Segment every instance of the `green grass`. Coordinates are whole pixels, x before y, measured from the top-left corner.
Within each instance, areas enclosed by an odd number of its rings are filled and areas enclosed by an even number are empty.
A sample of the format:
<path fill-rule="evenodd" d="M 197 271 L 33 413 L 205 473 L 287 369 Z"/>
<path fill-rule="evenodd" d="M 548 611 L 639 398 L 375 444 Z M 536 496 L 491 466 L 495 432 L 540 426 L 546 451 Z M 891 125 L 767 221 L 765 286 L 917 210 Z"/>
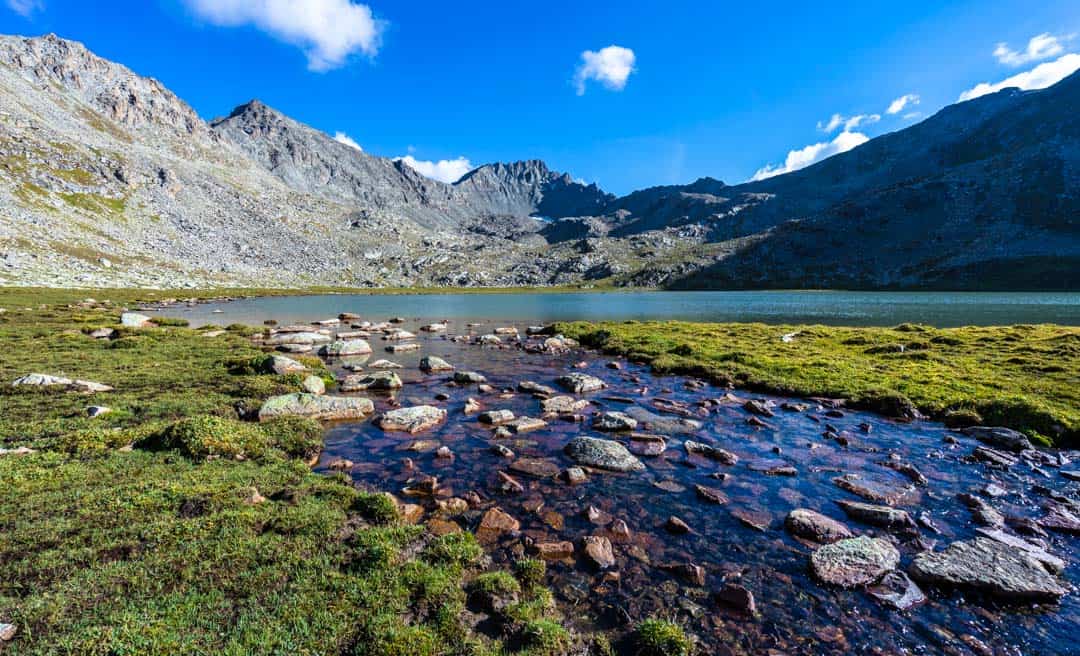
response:
<path fill-rule="evenodd" d="M 693 645 L 680 626 L 672 622 L 658 619 L 648 619 L 637 625 L 633 639 L 637 654 L 641 656 L 688 656 L 691 652 Z"/>
<path fill-rule="evenodd" d="M 261 352 L 237 331 L 210 339 L 183 325 L 137 330 L 119 328 L 120 304 L 147 297 L 145 292 L 28 291 L 0 290 L 0 391 L 0 447 L 30 446 L 36 454 L 0 456 L 0 619 L 18 626 L 18 635 L 3 647 L 4 654 L 326 654 L 383 655 L 506 654 L 501 638 L 514 637 L 514 650 L 541 654 L 570 643 L 546 588 L 536 587 L 524 601 L 543 599 L 516 617 L 504 616 L 494 636 L 476 634 L 465 610 L 469 590 L 513 585 L 507 573 L 480 573 L 484 552 L 470 533 L 433 537 L 421 527 L 401 525 L 395 503 L 388 495 L 357 492 L 346 477 L 315 475 L 306 464 L 321 446 L 322 426 L 306 419 L 282 419 L 260 424 L 245 419 L 268 395 L 297 390 L 301 376 L 277 376 L 260 371 Z M 42 372 L 109 383 L 116 391 L 86 396 L 55 390 L 10 387 L 9 381 L 28 372 Z M 61 305 L 91 295 L 118 301 L 110 310 Z M 118 329 L 114 339 L 95 340 L 86 333 L 102 325 Z M 88 405 L 106 405 L 113 411 L 92 419 L 85 416 Z M 326 373 L 317 360 L 305 359 L 318 376 Z"/>
<path fill-rule="evenodd" d="M 1002 425 L 1022 430 L 1039 440 L 1063 446 L 1080 446 L 1080 329 L 1051 325 L 1027 325 L 941 329 L 907 324 L 891 328 L 853 328 L 814 326 L 772 326 L 760 324 L 714 324 L 679 322 L 559 323 L 557 330 L 584 343 L 651 364 L 656 371 L 696 375 L 758 391 L 792 395 L 842 397 L 869 409 L 888 410 L 909 400 L 924 413 L 940 419 L 961 411 L 990 425 Z M 793 342 L 783 343 L 781 335 L 798 332 Z"/>

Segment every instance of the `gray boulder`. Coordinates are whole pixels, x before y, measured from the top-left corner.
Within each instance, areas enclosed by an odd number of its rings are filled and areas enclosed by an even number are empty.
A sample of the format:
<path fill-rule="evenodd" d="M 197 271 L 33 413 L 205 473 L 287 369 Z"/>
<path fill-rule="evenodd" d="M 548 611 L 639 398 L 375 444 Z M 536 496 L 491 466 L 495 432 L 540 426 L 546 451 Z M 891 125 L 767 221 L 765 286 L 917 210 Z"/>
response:
<path fill-rule="evenodd" d="M 616 441 L 585 437 L 577 437 L 570 441 L 564 449 L 565 453 L 578 464 L 619 472 L 641 471 L 645 468 L 644 464 L 628 451 L 624 445 Z"/>
<path fill-rule="evenodd" d="M 845 539 L 820 547 L 811 556 L 811 568 L 816 577 L 823 582 L 846 588 L 860 587 L 874 583 L 881 579 L 883 575 L 897 567 L 900 560 L 899 552 L 888 540 L 861 536 L 854 538 Z"/>
<path fill-rule="evenodd" d="M 264 402 L 259 412 L 260 422 L 279 416 L 301 416 L 317 419 L 328 420 L 357 419 L 366 417 L 374 412 L 374 406 L 372 400 L 364 398 L 325 396 L 303 393 L 295 393 L 272 397 Z"/>
<path fill-rule="evenodd" d="M 918 582 L 954 587 L 982 592 L 1010 601 L 1055 601 L 1068 592 L 1039 560 L 1025 551 L 985 537 L 977 537 L 972 540 L 954 542 L 941 552 L 927 551 L 916 555 L 908 570 L 911 577 Z"/>

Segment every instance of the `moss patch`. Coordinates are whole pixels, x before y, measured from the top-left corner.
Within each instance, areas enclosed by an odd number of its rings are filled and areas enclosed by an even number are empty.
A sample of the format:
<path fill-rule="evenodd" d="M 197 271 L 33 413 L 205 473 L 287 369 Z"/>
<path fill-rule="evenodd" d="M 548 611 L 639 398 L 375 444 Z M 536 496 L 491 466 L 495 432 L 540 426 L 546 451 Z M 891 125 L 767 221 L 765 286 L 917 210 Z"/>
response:
<path fill-rule="evenodd" d="M 909 403 L 933 417 L 944 418 L 949 412 L 965 411 L 965 418 L 979 417 L 987 424 L 1008 426 L 1066 447 L 1080 445 L 1080 328 L 1046 325 L 938 329 L 907 324 L 894 328 L 853 328 L 814 326 L 774 326 L 759 324 L 714 324 L 679 322 L 560 323 L 556 329 L 589 345 L 650 363 L 656 371 L 697 375 L 751 389 L 800 396 L 846 397 L 869 409 L 890 412 Z M 781 335 L 796 333 L 792 342 L 781 341 Z"/>

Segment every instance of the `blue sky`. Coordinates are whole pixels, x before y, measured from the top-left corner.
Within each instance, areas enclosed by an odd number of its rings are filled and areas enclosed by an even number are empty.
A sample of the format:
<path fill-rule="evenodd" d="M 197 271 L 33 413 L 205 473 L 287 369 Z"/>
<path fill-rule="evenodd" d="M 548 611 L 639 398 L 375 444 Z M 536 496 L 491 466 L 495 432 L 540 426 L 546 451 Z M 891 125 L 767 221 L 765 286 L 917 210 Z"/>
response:
<path fill-rule="evenodd" d="M 1013 76 L 1028 86 L 1040 86 L 1080 63 L 1080 1 L 830 2 L 626 2 L 550 0 L 546 3 L 318 0 L 0 0 L 0 32 L 30 35 L 52 32 L 83 42 L 99 54 L 161 80 L 208 119 L 254 97 L 330 134 L 345 133 L 367 152 L 390 157 L 409 156 L 423 171 L 444 177 L 469 164 L 535 158 L 618 194 L 654 184 L 684 183 L 706 175 L 732 183 L 793 168 L 923 118 L 982 83 L 994 84 Z M 920 100 L 887 114 L 894 100 L 913 94 Z"/>

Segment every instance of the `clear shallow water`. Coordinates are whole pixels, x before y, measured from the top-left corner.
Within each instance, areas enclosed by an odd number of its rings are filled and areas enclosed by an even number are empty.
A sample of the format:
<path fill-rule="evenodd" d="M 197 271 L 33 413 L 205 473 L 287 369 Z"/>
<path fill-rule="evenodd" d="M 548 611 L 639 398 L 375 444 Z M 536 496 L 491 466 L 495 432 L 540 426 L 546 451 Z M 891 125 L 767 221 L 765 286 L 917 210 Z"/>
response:
<path fill-rule="evenodd" d="M 496 319 L 539 322 L 561 320 L 658 320 L 723 321 L 870 326 L 891 326 L 910 321 L 942 327 L 966 325 L 1003 325 L 1021 323 L 1054 323 L 1080 326 L 1080 293 L 1020 293 L 767 291 L 763 292 L 616 292 L 404 295 L 317 295 L 244 299 L 231 302 L 169 308 L 163 313 L 190 319 L 195 324 L 259 323 L 271 317 L 283 324 L 354 312 L 366 317 L 422 317 L 467 320 Z"/>
<path fill-rule="evenodd" d="M 919 468 L 930 483 L 913 489 L 897 506 L 917 515 L 926 511 L 942 533 L 921 530 L 919 536 L 893 534 L 905 569 L 913 556 L 928 544 L 939 550 L 952 541 L 973 538 L 976 528 L 969 510 L 955 498 L 958 493 L 974 493 L 991 481 L 1008 491 L 986 501 L 1008 516 L 1040 518 L 1043 494 L 1034 490 L 1036 484 L 1076 497 L 1080 485 L 1066 481 L 1051 467 L 1045 476 L 1023 463 L 1006 471 L 964 461 L 978 443 L 932 422 L 899 423 L 868 413 L 844 411 L 843 416 L 829 417 L 813 403 L 807 412 L 780 411 L 761 428 L 748 424 L 749 415 L 736 400 L 705 408 L 700 402 L 724 396 L 726 389 L 688 387 L 686 377 L 656 377 L 642 367 L 620 360 L 621 370 L 607 368 L 608 359 L 581 350 L 563 355 L 529 354 L 516 347 L 488 348 L 422 335 L 420 351 L 394 355 L 382 351 L 387 343 L 373 336 L 371 362 L 384 357 L 401 364 L 405 388 L 393 394 L 370 394 L 378 414 L 398 405 L 431 404 L 448 410 L 446 423 L 416 435 L 381 431 L 372 421 L 342 423 L 328 429 L 319 472 L 340 457 L 356 463 L 348 473 L 361 487 L 397 493 L 419 474 L 436 475 L 441 485 L 435 497 L 408 498 L 426 508 L 425 521 L 441 520 L 440 529 L 476 530 L 484 511 L 497 506 L 521 522 L 521 531 L 486 543 L 494 562 L 503 566 L 530 552 L 532 542 L 579 541 L 584 535 L 606 535 L 614 544 L 618 581 L 607 580 L 580 555 L 549 563 L 548 583 L 580 629 L 623 628 L 650 615 L 677 619 L 703 640 L 705 653 L 864 654 L 1073 654 L 1076 627 L 1080 621 L 1080 595 L 1071 593 L 1058 604 L 1010 606 L 977 596 L 926 587 L 929 602 L 908 611 L 892 610 L 862 591 L 844 591 L 815 582 L 807 567 L 811 549 L 784 530 L 783 517 L 795 507 L 812 508 L 844 522 L 859 534 L 890 536 L 889 532 L 846 518 L 837 500 L 861 501 L 833 483 L 840 474 L 857 473 L 890 488 L 907 487 L 911 481 L 881 464 L 892 453 Z M 598 436 L 587 416 L 607 410 L 643 409 L 671 420 L 678 416 L 658 410 L 657 399 L 683 404 L 701 427 L 682 435 L 645 423 L 638 431 L 667 436 L 668 448 L 660 457 L 641 457 L 647 469 L 633 474 L 594 473 L 580 486 L 514 472 L 513 461 L 490 451 L 496 441 L 512 449 L 516 458 L 539 458 L 561 468 L 573 465 L 562 449 L 576 435 Z M 509 439 L 494 439 L 491 428 L 462 412 L 467 397 L 477 398 L 485 409 L 508 408 L 519 416 L 541 416 L 539 399 L 513 391 L 523 379 L 553 386 L 556 377 L 574 369 L 604 378 L 610 389 L 584 396 L 592 402 L 582 423 L 553 419 L 545 428 Z M 440 355 L 461 369 L 484 373 L 495 390 L 484 394 L 475 385 L 455 386 L 447 374 L 422 374 L 417 363 L 424 354 Z M 726 581 L 740 583 L 755 593 L 759 614 L 755 619 L 717 605 L 710 595 Z M 1080 552 L 1076 536 L 1049 534 L 1047 548 L 1070 563 L 1062 578 L 1072 588 L 1080 578 L 1075 561 Z M 687 454 L 681 444 L 687 438 L 733 451 L 740 459 L 732 467 Z M 438 517 L 436 500 L 478 494 L 481 504 L 458 516 Z M 664 566 L 691 563 L 705 568 L 703 587 L 665 570 Z M 719 489 L 729 498 L 725 505 L 709 504 L 695 495 L 695 483 Z M 663 527 L 669 515 L 678 515 L 694 529 L 690 535 L 672 536 Z M 761 463 L 794 465 L 797 476 L 775 476 L 754 470 Z M 525 488 L 520 494 L 500 491 L 498 471 L 509 471 Z M 828 423 L 851 442 L 846 446 L 822 436 Z M 435 456 L 435 446 L 446 445 L 455 453 L 452 460 Z M 612 520 L 626 521 L 629 537 L 612 532 Z M 591 505 L 608 516 L 596 522 L 586 515 Z M 449 334 L 472 332 L 461 322 L 453 322 Z M 471 329 L 481 333 L 491 331 L 490 323 Z M 709 475 L 728 473 L 726 482 Z M 329 365 L 342 376 L 339 361 Z M 418 322 L 403 324 L 415 332 Z"/>

